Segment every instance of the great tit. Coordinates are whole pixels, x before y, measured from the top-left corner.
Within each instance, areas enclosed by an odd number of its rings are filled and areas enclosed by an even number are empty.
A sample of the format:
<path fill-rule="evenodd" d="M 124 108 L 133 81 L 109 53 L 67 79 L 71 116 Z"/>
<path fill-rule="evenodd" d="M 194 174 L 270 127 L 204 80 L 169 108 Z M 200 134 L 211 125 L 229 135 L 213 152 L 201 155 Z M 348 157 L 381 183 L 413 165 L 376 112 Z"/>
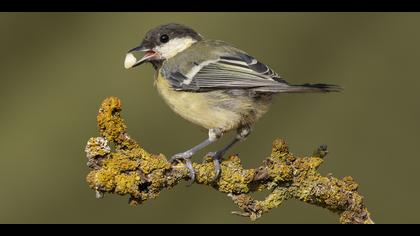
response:
<path fill-rule="evenodd" d="M 174 112 L 187 120 L 208 130 L 208 138 L 199 144 L 184 152 L 176 154 L 171 157 L 171 161 L 184 160 L 189 170 L 190 182 L 194 182 L 195 174 L 190 158 L 198 151 L 217 140 L 228 131 L 236 130 L 237 134 L 233 140 L 220 150 L 206 154 L 213 158 L 215 166 L 215 179 L 220 175 L 220 160 L 227 150 L 239 141 L 243 140 L 250 134 L 252 125 L 268 110 L 274 95 L 280 93 L 315 93 L 336 92 L 342 90 L 339 86 L 327 84 L 310 84 L 294 85 L 290 84 L 270 68 L 245 52 L 225 42 L 218 40 L 207 39 L 189 27 L 179 24 L 172 23 L 159 26 L 148 31 L 140 45 L 128 51 L 124 64 L 125 68 L 132 68 L 147 62 L 151 63 L 156 71 L 155 84 L 159 93 Z M 139 60 L 132 54 L 137 51 L 144 52 L 144 56 Z"/>

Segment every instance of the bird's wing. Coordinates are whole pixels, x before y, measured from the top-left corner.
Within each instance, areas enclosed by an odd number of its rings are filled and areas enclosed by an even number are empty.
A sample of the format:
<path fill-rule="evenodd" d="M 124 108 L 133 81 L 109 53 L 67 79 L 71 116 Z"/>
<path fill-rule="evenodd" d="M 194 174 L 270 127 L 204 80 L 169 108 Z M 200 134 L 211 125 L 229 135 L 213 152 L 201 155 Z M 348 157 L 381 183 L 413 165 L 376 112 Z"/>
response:
<path fill-rule="evenodd" d="M 208 60 L 204 60 L 199 63 L 195 62 L 189 71 L 182 73 L 179 71 L 174 71 L 167 76 L 173 88 L 176 90 L 201 92 L 214 90 L 235 89 L 261 89 L 261 91 L 269 91 L 272 89 L 278 92 L 289 87 L 288 83 L 284 80 L 276 73 L 266 65 L 258 61 L 245 53 L 236 51 L 236 53 L 227 55 L 219 55 L 216 59 Z"/>

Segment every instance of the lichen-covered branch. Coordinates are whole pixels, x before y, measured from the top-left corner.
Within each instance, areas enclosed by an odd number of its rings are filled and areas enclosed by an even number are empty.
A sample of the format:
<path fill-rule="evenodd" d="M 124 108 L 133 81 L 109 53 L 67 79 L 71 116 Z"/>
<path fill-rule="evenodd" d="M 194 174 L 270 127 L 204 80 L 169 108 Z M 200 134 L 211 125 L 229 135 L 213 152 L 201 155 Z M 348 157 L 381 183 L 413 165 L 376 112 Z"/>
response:
<path fill-rule="evenodd" d="M 264 213 L 278 206 L 285 200 L 294 198 L 307 203 L 323 207 L 339 214 L 341 223 L 373 223 L 363 202 L 363 198 L 357 191 L 358 185 L 350 176 L 340 179 L 330 176 L 323 176 L 316 172 L 327 152 L 325 146 L 321 146 L 311 157 L 298 157 L 291 153 L 284 140 L 278 139 L 273 142 L 271 154 L 268 158 L 264 160 L 261 166 L 254 169 L 244 169 L 238 156 L 232 155 L 221 162 L 221 175 L 216 181 L 212 181 L 215 175 L 213 162 L 209 159 L 203 163 L 192 163 L 196 173 L 196 184 L 208 185 L 220 192 L 227 194 L 242 211 L 232 213 L 248 217 L 252 220 L 256 220 Z M 98 198 L 102 197 L 104 193 L 111 193 L 130 196 L 130 203 L 136 205 L 157 197 L 163 189 L 168 189 L 188 179 L 188 170 L 183 163 L 170 163 L 163 154 L 153 154 L 146 151 L 134 140 L 127 134 L 125 122 L 121 117 L 121 101 L 115 97 L 109 97 L 102 102 L 97 119 L 100 133 L 100 137 L 90 138 L 85 149 L 88 159 L 88 166 L 91 170 L 87 177 L 87 181 L 90 187 L 95 190 Z M 255 200 L 250 196 L 250 192 L 261 191 L 266 189 L 271 192 L 263 201 Z"/>

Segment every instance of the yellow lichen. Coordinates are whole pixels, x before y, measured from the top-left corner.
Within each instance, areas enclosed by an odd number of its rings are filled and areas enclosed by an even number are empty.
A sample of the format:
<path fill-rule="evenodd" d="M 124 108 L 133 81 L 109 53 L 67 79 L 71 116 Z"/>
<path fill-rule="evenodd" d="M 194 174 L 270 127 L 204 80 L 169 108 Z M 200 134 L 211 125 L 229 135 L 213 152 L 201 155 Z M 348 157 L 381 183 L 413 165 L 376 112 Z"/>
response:
<path fill-rule="evenodd" d="M 111 152 L 111 150 L 109 146 L 108 145 L 108 141 L 105 139 L 101 137 L 97 137 L 95 138 L 91 138 L 89 139 L 85 148 L 85 152 L 86 152 L 88 158 L 101 157 Z"/>
<path fill-rule="evenodd" d="M 249 192 L 249 184 L 252 180 L 254 176 L 254 169 L 250 169 L 246 170 L 240 164 L 240 159 L 236 156 L 231 156 L 229 159 L 221 163 L 221 174 L 219 179 L 217 182 L 218 190 L 222 192 L 239 194 L 240 193 L 245 193 Z"/>
<path fill-rule="evenodd" d="M 165 170 L 169 169 L 171 166 L 170 164 L 165 157 L 166 156 L 160 155 L 144 155 L 146 156 L 142 156 L 142 160 L 140 164 L 140 168 L 143 172 L 147 174 L 152 172 L 154 170 L 160 169 Z"/>
<path fill-rule="evenodd" d="M 289 153 L 289 149 L 286 143 L 283 139 L 277 139 L 273 141 L 272 146 L 272 155 L 273 159 L 275 157 L 280 158 L 284 156 Z"/>
<path fill-rule="evenodd" d="M 93 177 L 95 183 L 95 187 L 99 188 L 103 190 L 108 191 L 113 190 L 115 187 L 115 177 L 118 173 L 117 171 L 110 169 L 103 169 L 100 171 L 96 171 L 95 175 Z"/>
<path fill-rule="evenodd" d="M 118 152 L 112 154 L 110 158 L 107 158 L 102 161 L 102 164 L 105 169 L 109 169 L 118 172 L 133 170 L 136 170 L 139 166 L 140 165 L 140 161 L 135 159 L 131 159 L 127 157 L 124 153 Z"/>
<path fill-rule="evenodd" d="M 351 176 L 344 176 L 342 180 L 344 181 L 345 185 L 346 188 L 350 191 L 356 191 L 358 189 L 358 185 Z"/>
<path fill-rule="evenodd" d="M 314 155 L 310 157 L 297 157 L 291 153 L 285 141 L 281 139 L 277 139 L 273 142 L 271 155 L 264 161 L 262 166 L 254 169 L 244 169 L 238 156 L 234 155 L 222 161 L 220 176 L 215 180 L 215 164 L 210 157 L 203 163 L 193 163 L 193 167 L 196 171 L 196 183 L 211 186 L 221 192 L 228 194 L 243 212 L 235 212 L 235 214 L 248 217 L 252 220 L 256 220 L 264 213 L 278 206 L 285 200 L 293 198 L 312 204 L 324 207 L 340 215 L 340 223 L 373 223 L 363 202 L 363 197 L 357 193 L 358 184 L 349 176 L 339 179 L 329 176 L 321 176 L 316 170 L 323 163 L 322 155 Z M 93 169 L 85 178 L 89 185 L 100 197 L 104 193 L 113 193 L 130 196 L 130 205 L 138 205 L 149 199 L 157 198 L 161 191 L 174 186 L 182 181 L 189 179 L 189 172 L 184 163 L 169 163 L 163 154 L 155 155 L 150 153 L 145 150 L 126 133 L 126 126 L 121 116 L 121 101 L 115 97 L 109 97 L 102 102 L 97 118 L 100 133 L 101 137 L 89 139 L 86 149 L 88 160 L 88 166 Z M 272 192 L 262 201 L 254 200 L 248 193 L 266 189 Z M 108 143 L 112 143 L 115 148 L 112 152 Z M 325 147 L 323 151 L 326 155 L 327 151 Z"/>
<path fill-rule="evenodd" d="M 123 120 L 119 115 L 121 108 L 121 102 L 118 98 L 114 97 L 109 97 L 102 102 L 97 119 L 98 125 L 101 133 L 107 140 L 112 141 L 116 141 L 120 134 L 125 132 L 126 128 L 125 124 Z"/>
<path fill-rule="evenodd" d="M 193 162 L 193 167 L 196 171 L 196 182 L 200 184 L 209 185 L 211 185 L 212 184 L 214 179 L 215 179 L 215 167 L 213 162 L 206 162 L 202 164 L 194 163 Z M 208 161 L 210 160 L 205 160 Z"/>
<path fill-rule="evenodd" d="M 90 188 L 94 189 L 96 186 L 96 181 L 95 176 L 98 171 L 94 170 L 90 171 L 86 177 L 86 181 L 88 184 Z"/>
<path fill-rule="evenodd" d="M 292 178 L 293 178 L 294 171 L 291 165 L 285 165 L 284 163 L 277 160 L 270 164 L 268 170 L 268 174 L 273 178 L 273 182 L 278 183 L 286 181 L 291 179 Z"/>
<path fill-rule="evenodd" d="M 153 199 L 159 196 L 160 191 L 165 184 L 166 180 L 165 182 L 164 171 L 162 170 L 158 171 L 155 171 L 149 175 L 150 180 L 150 184 L 148 188 L 148 198 Z"/>
<path fill-rule="evenodd" d="M 281 204 L 286 197 L 286 192 L 284 189 L 280 188 L 276 188 L 273 192 L 268 195 L 263 201 L 259 201 L 256 203 L 256 207 L 260 208 L 261 210 L 265 212 L 277 207 Z"/>
<path fill-rule="evenodd" d="M 135 194 L 137 191 L 141 178 L 135 173 L 132 172 L 128 174 L 120 174 L 116 176 L 115 177 L 115 181 L 116 185 L 115 189 L 115 193 L 123 195 L 126 194 Z"/>

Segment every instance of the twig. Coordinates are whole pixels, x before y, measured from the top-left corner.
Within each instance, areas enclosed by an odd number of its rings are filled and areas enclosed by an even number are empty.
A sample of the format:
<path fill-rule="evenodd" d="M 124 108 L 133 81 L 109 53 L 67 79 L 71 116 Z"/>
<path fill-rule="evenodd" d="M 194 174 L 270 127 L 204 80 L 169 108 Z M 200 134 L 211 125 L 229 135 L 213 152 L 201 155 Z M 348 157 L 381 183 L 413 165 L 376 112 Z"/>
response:
<path fill-rule="evenodd" d="M 202 163 L 192 163 L 196 173 L 196 183 L 210 186 L 220 192 L 227 194 L 242 211 L 232 213 L 238 215 L 248 217 L 252 220 L 257 219 L 270 210 L 277 207 L 285 200 L 294 198 L 307 203 L 323 207 L 339 214 L 341 223 L 362 223 L 369 224 L 373 223 L 369 213 L 363 202 L 363 197 L 357 192 L 358 184 L 349 176 L 340 179 L 330 176 L 322 176 L 317 171 L 327 153 L 326 145 L 320 146 L 311 157 L 299 157 L 289 152 L 288 145 L 281 139 L 276 139 L 273 143 L 271 155 L 263 161 L 262 165 L 254 169 L 244 169 L 238 156 L 232 155 L 221 162 L 221 175 L 217 180 L 212 182 L 214 175 L 214 165 L 210 158 Z M 90 187 L 96 191 L 96 197 L 101 198 L 105 192 L 130 196 L 130 203 L 134 205 L 140 204 L 147 200 L 157 198 L 162 190 L 171 188 L 183 181 L 188 179 L 188 171 L 183 163 L 170 163 L 163 154 L 152 154 L 146 151 L 134 140 L 127 134 L 125 122 L 121 117 L 121 101 L 115 97 L 109 97 L 102 102 L 97 119 L 100 133 L 100 137 L 90 138 L 85 149 L 88 159 L 88 165 L 91 170 L 87 177 L 87 181 Z M 265 190 L 269 190 L 270 194 L 262 201 L 253 199 L 249 194 L 253 192 Z M 109 146 L 114 143 L 114 150 Z"/>

